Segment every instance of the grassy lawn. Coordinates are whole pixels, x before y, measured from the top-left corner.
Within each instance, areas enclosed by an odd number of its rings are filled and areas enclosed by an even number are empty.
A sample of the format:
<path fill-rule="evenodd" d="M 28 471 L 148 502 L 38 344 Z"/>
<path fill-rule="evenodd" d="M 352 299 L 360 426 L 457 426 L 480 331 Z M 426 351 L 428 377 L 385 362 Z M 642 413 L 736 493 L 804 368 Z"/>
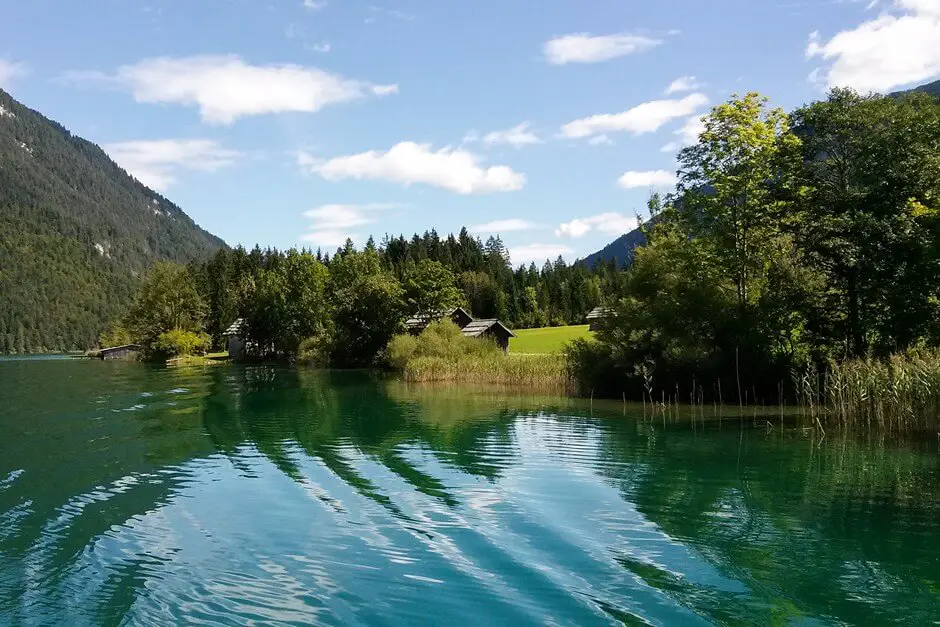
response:
<path fill-rule="evenodd" d="M 577 325 L 575 326 L 551 327 L 515 330 L 516 337 L 510 340 L 510 353 L 534 353 L 549 354 L 560 353 L 567 342 L 579 338 L 592 338 L 593 334 L 589 329 L 588 325 Z"/>
<path fill-rule="evenodd" d="M 215 365 L 225 363 L 229 363 L 230 359 L 227 352 L 219 352 L 215 353 L 209 353 L 204 356 L 190 356 L 178 357 L 167 360 L 167 365 L 183 366 L 204 365 Z"/>

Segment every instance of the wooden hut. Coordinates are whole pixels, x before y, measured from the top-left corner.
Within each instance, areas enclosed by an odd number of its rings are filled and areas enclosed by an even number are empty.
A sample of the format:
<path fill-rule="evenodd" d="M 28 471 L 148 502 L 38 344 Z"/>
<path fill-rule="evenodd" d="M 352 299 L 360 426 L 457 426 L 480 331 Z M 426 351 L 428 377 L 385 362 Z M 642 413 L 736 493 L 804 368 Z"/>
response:
<path fill-rule="evenodd" d="M 230 358 L 237 358 L 242 356 L 245 352 L 246 344 L 245 333 L 247 329 L 247 322 L 242 318 L 237 318 L 222 335 L 226 338 L 226 349 Z"/>
<path fill-rule="evenodd" d="M 462 330 L 462 334 L 467 337 L 482 338 L 489 338 L 494 340 L 503 351 L 508 351 L 510 338 L 515 337 L 512 331 L 496 319 L 486 319 L 484 320 L 475 320 L 466 325 Z"/>
<path fill-rule="evenodd" d="M 418 335 L 425 330 L 430 323 L 437 320 L 448 318 L 461 329 L 465 328 L 469 324 L 473 322 L 473 318 L 464 308 L 458 307 L 453 309 L 429 314 L 417 314 L 407 319 L 405 324 L 409 334 L 414 335 Z"/>
<path fill-rule="evenodd" d="M 102 360 L 125 359 L 135 356 L 140 350 L 140 346 L 136 344 L 129 344 L 120 346 L 104 348 L 99 351 L 99 355 Z"/>
<path fill-rule="evenodd" d="M 598 331 L 605 319 L 616 316 L 615 310 L 609 307 L 596 307 L 587 314 L 586 321 L 589 326 L 590 331 Z"/>

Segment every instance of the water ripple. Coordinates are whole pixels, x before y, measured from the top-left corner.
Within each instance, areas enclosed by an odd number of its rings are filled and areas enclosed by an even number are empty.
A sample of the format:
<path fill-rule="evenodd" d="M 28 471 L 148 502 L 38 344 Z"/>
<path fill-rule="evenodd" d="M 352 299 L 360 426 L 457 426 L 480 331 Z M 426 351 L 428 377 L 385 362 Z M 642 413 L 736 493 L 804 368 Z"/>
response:
<path fill-rule="evenodd" d="M 607 417 L 557 399 L 524 400 L 416 392 L 349 375 L 260 368 L 162 369 L 85 363 L 41 367 L 71 369 L 59 397 L 50 400 L 19 365 L 0 378 L 15 383 L 17 394 L 0 413 L 0 430 L 16 440 L 0 442 L 0 623 L 26 624 L 558 624 L 679 624 L 927 622 L 937 619 L 935 599 L 940 590 L 940 486 L 936 450 L 873 447 L 852 441 L 812 441 L 804 435 L 727 430 L 681 430 L 622 415 L 620 406 Z"/>

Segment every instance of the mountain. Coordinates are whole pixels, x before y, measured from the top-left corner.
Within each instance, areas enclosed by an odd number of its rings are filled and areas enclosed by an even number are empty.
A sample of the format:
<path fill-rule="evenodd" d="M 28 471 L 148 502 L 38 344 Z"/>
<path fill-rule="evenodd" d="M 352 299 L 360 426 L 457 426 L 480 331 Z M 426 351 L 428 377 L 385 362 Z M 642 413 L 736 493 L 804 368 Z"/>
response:
<path fill-rule="evenodd" d="M 593 269 L 598 262 L 608 262 L 615 259 L 619 268 L 628 265 L 632 262 L 634 250 L 646 244 L 646 238 L 641 230 L 637 228 L 621 236 L 600 250 L 584 258 L 580 262 Z"/>
<path fill-rule="evenodd" d="M 913 91 L 922 92 L 930 94 L 937 97 L 940 97 L 940 79 L 931 83 L 923 85 L 914 89 Z"/>
<path fill-rule="evenodd" d="M 112 161 L 100 147 L 70 133 L 64 127 L 15 101 L 9 94 L 0 89 L 0 352 L 33 352 L 83 349 L 93 345 L 102 329 L 125 308 L 141 275 L 157 260 L 188 261 L 204 258 L 226 243 L 197 226 L 179 207 L 137 181 Z"/>
<path fill-rule="evenodd" d="M 936 97 L 940 97 L 940 80 L 936 81 L 907 90 L 896 92 L 890 95 L 894 97 L 914 92 L 923 92 L 932 95 Z"/>

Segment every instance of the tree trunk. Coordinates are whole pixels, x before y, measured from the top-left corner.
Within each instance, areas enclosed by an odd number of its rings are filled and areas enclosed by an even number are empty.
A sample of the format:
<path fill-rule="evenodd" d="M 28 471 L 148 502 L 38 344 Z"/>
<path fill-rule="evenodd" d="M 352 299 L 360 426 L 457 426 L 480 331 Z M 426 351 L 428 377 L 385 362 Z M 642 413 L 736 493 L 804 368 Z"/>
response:
<path fill-rule="evenodd" d="M 849 270 L 847 286 L 848 298 L 849 332 L 851 343 L 851 351 L 853 356 L 858 357 L 864 355 L 865 351 L 864 340 L 864 335 L 861 327 L 860 314 L 860 308 L 858 288 L 858 269 L 854 267 Z"/>

